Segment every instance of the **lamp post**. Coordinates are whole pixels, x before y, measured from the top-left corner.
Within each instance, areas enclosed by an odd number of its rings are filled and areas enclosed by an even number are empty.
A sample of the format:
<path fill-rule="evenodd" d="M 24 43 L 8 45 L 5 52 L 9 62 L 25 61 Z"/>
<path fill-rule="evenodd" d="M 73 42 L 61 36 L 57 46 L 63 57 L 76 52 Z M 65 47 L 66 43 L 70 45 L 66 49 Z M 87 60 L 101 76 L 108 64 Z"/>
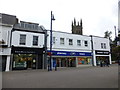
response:
<path fill-rule="evenodd" d="M 52 21 L 55 20 L 53 13 L 52 15 L 52 10 L 51 13 L 51 18 L 50 31 L 50 62 L 49 60 L 50 67 L 50 71 L 52 71 Z"/>

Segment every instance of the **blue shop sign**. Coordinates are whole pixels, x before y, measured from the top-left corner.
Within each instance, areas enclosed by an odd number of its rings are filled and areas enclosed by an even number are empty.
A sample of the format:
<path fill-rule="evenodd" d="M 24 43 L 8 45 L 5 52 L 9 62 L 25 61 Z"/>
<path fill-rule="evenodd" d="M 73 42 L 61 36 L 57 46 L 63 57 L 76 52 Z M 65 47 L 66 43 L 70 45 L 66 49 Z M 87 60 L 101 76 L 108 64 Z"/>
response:
<path fill-rule="evenodd" d="M 51 50 L 51 55 L 58 56 L 92 56 L 92 53 L 90 52 L 76 52 L 64 51 L 52 51 Z M 50 52 L 49 50 L 46 52 Z"/>

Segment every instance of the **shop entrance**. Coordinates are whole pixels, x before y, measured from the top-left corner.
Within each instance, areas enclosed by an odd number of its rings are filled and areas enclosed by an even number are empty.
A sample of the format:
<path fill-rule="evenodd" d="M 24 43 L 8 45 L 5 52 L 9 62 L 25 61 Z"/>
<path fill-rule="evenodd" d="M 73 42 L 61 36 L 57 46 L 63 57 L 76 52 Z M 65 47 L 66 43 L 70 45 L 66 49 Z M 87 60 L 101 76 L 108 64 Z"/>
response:
<path fill-rule="evenodd" d="M 75 57 L 68 58 L 64 58 L 58 57 L 53 59 L 57 61 L 56 62 L 57 67 L 75 67 L 76 65 L 76 61 Z"/>
<path fill-rule="evenodd" d="M 100 62 L 106 63 L 107 60 L 109 63 L 109 56 L 96 56 L 96 65 L 99 66 L 100 66 Z"/>

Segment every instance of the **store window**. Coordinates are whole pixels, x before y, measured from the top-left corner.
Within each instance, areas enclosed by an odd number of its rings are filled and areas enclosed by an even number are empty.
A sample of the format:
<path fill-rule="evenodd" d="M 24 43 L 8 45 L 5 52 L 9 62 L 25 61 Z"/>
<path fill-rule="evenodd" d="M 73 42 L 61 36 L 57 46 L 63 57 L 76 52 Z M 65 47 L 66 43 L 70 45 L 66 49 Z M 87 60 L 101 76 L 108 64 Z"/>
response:
<path fill-rule="evenodd" d="M 36 55 L 30 54 L 16 54 L 14 55 L 13 64 L 13 69 L 23 69 L 32 68 L 36 68 Z"/>
<path fill-rule="evenodd" d="M 64 45 L 64 38 L 60 38 L 60 44 L 63 45 Z"/>
<path fill-rule="evenodd" d="M 33 44 L 34 46 L 38 46 L 38 36 L 33 36 Z"/>
<path fill-rule="evenodd" d="M 85 64 L 92 64 L 92 59 L 89 57 L 78 57 L 78 65 Z"/>
<path fill-rule="evenodd" d="M 77 40 L 77 45 L 80 46 L 81 46 L 81 40 Z"/>
<path fill-rule="evenodd" d="M 88 45 L 88 41 L 84 41 L 84 44 L 86 48 Z"/>
<path fill-rule="evenodd" d="M 73 39 L 69 39 L 69 45 L 73 45 Z"/>
<path fill-rule="evenodd" d="M 18 44 L 23 45 L 27 44 L 26 43 L 26 35 L 22 34 L 20 34 L 20 43 Z"/>

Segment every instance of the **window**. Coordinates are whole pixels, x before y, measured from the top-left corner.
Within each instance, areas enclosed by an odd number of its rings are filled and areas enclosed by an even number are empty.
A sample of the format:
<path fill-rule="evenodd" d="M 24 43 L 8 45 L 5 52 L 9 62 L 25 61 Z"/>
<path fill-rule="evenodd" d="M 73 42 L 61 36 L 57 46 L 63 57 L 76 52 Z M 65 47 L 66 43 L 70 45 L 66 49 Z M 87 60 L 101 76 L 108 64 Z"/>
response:
<path fill-rule="evenodd" d="M 34 46 L 38 46 L 38 36 L 33 36 L 33 44 Z"/>
<path fill-rule="evenodd" d="M 106 44 L 104 42 L 104 49 L 106 49 Z"/>
<path fill-rule="evenodd" d="M 20 43 L 18 44 L 22 45 L 25 45 L 26 43 L 26 35 L 20 34 Z"/>
<path fill-rule="evenodd" d="M 88 44 L 88 41 L 84 41 L 84 44 L 87 48 Z"/>
<path fill-rule="evenodd" d="M 106 43 L 101 43 L 101 47 L 102 49 L 106 49 Z"/>
<path fill-rule="evenodd" d="M 80 46 L 81 46 L 81 40 L 77 40 L 77 45 Z"/>
<path fill-rule="evenodd" d="M 69 39 L 69 45 L 73 45 L 73 39 Z"/>
<path fill-rule="evenodd" d="M 103 48 L 103 43 L 101 43 L 101 48 Z"/>
<path fill-rule="evenodd" d="M 53 44 L 55 44 L 55 39 L 57 38 L 53 37 Z"/>
<path fill-rule="evenodd" d="M 64 38 L 60 38 L 60 44 L 64 44 Z"/>

